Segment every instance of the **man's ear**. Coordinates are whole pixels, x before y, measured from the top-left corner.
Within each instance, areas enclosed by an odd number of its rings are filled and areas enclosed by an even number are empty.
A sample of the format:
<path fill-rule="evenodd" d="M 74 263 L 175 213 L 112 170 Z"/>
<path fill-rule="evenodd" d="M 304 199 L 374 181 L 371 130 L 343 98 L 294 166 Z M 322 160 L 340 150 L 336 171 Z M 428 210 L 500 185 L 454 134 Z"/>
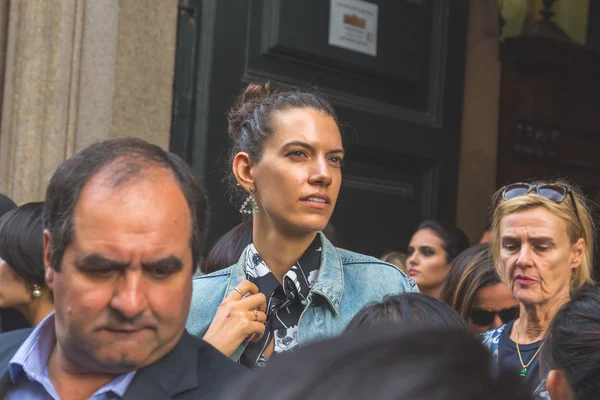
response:
<path fill-rule="evenodd" d="M 235 157 L 233 161 L 232 169 L 238 183 L 247 193 L 251 187 L 254 187 L 254 179 L 252 171 L 252 163 L 248 154 L 244 152 L 239 152 Z"/>
<path fill-rule="evenodd" d="M 52 265 L 51 260 L 52 256 L 51 247 L 51 234 L 49 230 L 45 229 L 43 233 L 44 251 L 44 260 L 45 278 L 47 286 L 52 290 L 54 290 L 53 283 L 54 285 L 54 277 L 55 271 Z"/>
<path fill-rule="evenodd" d="M 546 382 L 546 386 L 549 395 L 552 400 L 574 400 L 573 396 L 565 375 L 563 371 L 554 369 L 549 372 Z"/>

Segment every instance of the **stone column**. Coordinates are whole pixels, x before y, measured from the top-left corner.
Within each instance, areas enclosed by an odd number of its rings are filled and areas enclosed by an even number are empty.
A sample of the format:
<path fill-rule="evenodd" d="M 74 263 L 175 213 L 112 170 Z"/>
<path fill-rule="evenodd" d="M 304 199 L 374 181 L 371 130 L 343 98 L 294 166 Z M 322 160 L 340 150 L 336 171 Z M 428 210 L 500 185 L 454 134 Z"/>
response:
<path fill-rule="evenodd" d="M 3 91 L 4 81 L 5 59 L 7 40 L 8 24 L 9 0 L 0 0 L 0 116 L 2 111 L 2 95 Z"/>
<path fill-rule="evenodd" d="M 0 0 L 0 34 L 2 30 L 2 12 L 8 10 L 8 31 L 5 54 L 1 53 L 3 40 L 0 37 L 0 60 L 5 60 L 0 129 L 0 192 L 7 194 L 19 204 L 43 198 L 47 182 L 58 164 L 78 150 L 96 141 L 116 136 L 134 136 L 143 138 L 166 148 L 169 142 L 177 15 L 177 0 Z"/>
<path fill-rule="evenodd" d="M 466 62 L 460 161 L 459 170 L 457 212 L 457 223 L 469 236 L 473 244 L 478 242 L 488 218 L 488 212 L 491 205 L 491 199 L 496 187 L 498 120 L 500 93 L 500 77 L 498 3 L 494 0 L 476 0 L 470 2 Z"/>

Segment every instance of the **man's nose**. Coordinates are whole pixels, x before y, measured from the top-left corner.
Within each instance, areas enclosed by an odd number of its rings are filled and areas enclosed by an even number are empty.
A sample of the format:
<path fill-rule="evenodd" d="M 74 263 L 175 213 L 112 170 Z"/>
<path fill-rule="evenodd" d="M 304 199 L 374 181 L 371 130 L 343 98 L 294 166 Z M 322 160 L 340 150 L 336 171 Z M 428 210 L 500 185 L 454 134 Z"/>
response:
<path fill-rule="evenodd" d="M 143 285 L 143 271 L 139 270 L 126 270 L 121 280 L 117 285 L 114 295 L 111 302 L 111 307 L 122 315 L 125 319 L 132 320 L 138 317 L 146 311 L 148 304 Z"/>

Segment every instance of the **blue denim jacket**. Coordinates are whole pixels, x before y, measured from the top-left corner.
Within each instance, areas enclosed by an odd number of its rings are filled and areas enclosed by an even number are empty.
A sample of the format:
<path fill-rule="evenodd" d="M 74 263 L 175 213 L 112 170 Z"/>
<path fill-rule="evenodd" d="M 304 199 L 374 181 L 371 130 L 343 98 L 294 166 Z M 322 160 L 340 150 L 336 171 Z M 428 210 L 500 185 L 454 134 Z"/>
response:
<path fill-rule="evenodd" d="M 299 346 L 315 341 L 340 335 L 354 315 L 364 307 L 373 303 L 380 302 L 385 296 L 409 292 L 419 292 L 415 282 L 394 266 L 374 258 L 334 247 L 321 232 L 322 249 L 320 273 L 307 298 L 308 303 L 299 320 Z M 242 254 L 237 264 L 223 270 L 195 278 L 193 282 L 193 297 L 186 328 L 192 334 L 202 337 L 206 332 L 221 302 L 240 283 L 246 279 L 245 266 L 247 248 Z M 231 358 L 237 362 L 248 344 L 244 341 Z"/>

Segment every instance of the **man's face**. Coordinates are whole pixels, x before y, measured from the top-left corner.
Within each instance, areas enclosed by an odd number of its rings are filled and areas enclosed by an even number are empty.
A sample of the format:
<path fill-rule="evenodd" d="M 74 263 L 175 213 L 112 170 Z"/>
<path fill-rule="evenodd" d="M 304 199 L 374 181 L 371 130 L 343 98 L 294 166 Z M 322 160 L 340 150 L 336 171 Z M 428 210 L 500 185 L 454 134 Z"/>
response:
<path fill-rule="evenodd" d="M 110 373 L 121 373 L 141 368 L 154 362 L 172 350 L 183 333 L 190 306 L 192 287 L 191 219 L 188 204 L 178 184 L 169 171 L 155 169 L 116 188 L 106 183 L 106 172 L 97 174 L 84 187 L 74 212 L 74 236 L 64 253 L 60 273 L 50 266 L 49 232 L 45 232 L 45 259 L 47 284 L 53 289 L 56 312 L 56 333 L 59 352 L 65 355 L 70 362 L 83 371 Z"/>

